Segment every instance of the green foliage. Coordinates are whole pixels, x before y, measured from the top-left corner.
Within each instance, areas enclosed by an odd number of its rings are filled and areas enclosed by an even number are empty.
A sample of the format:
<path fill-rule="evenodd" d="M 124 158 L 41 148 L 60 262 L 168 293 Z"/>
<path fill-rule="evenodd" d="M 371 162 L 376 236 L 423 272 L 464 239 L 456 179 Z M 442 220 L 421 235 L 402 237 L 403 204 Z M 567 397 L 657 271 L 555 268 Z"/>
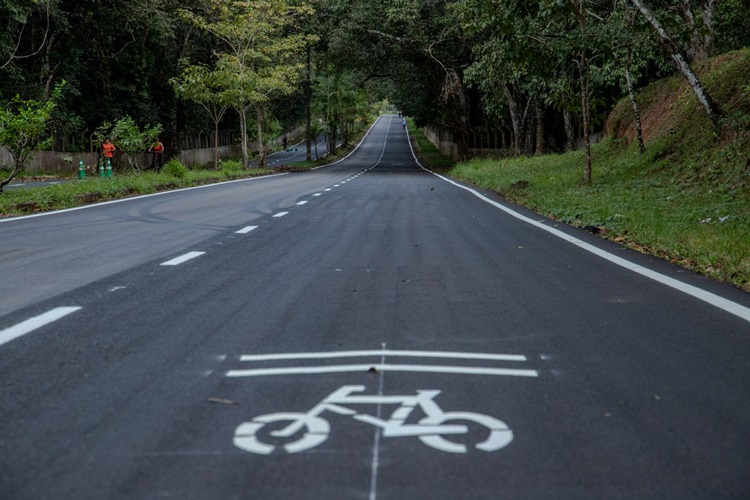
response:
<path fill-rule="evenodd" d="M 220 168 L 223 172 L 230 173 L 235 173 L 240 172 L 244 169 L 243 165 L 240 161 L 232 160 L 227 160 L 225 161 L 220 161 Z"/>
<path fill-rule="evenodd" d="M 17 175 L 23 171 L 36 149 L 42 148 L 52 140 L 46 134 L 49 122 L 65 83 L 64 82 L 56 87 L 51 98 L 46 101 L 28 100 L 21 99 L 18 95 L 4 107 L 0 108 L 0 146 L 7 148 L 13 161 L 9 174 L 4 180 L 0 180 L 0 194 L 4 187 Z"/>
<path fill-rule="evenodd" d="M 627 127 L 630 104 L 624 100 L 617 106 L 610 120 L 610 129 L 617 133 L 619 138 L 609 138 L 593 148 L 594 165 L 598 172 L 597 181 L 589 186 L 582 186 L 576 167 L 583 153 L 499 160 L 476 160 L 460 164 L 450 173 L 461 179 L 499 192 L 511 201 L 522 204 L 560 221 L 583 227 L 642 251 L 665 257 L 696 271 L 750 289 L 750 181 L 747 164 L 750 153 L 750 131 L 728 123 L 719 137 L 715 136 L 708 118 L 702 113 L 695 98 L 680 78 L 672 77 L 648 86 L 641 95 L 644 123 L 651 132 L 649 144 L 645 154 L 640 154 Z M 750 115 L 750 102 L 745 94 L 746 76 L 750 70 L 750 50 L 745 49 L 706 61 L 701 70 L 709 89 L 721 98 L 720 105 Z"/>
<path fill-rule="evenodd" d="M 180 179 L 187 177 L 189 170 L 186 166 L 181 163 L 177 158 L 173 158 L 164 165 L 161 170 L 161 173 Z"/>
<path fill-rule="evenodd" d="M 136 175 L 123 174 L 105 179 L 95 177 L 36 188 L 13 189 L 0 196 L 0 217 L 33 213 L 42 211 L 64 209 L 91 203 L 172 189 L 189 187 L 235 179 L 239 177 L 248 178 L 272 174 L 274 170 L 258 169 L 226 172 L 211 170 L 189 170 L 181 177 L 165 173 L 144 172 Z"/>
<path fill-rule="evenodd" d="M 130 116 L 126 116 L 120 119 L 113 125 L 107 122 L 103 124 L 96 130 L 95 135 L 99 144 L 103 144 L 105 139 L 108 138 L 114 143 L 117 148 L 122 150 L 127 156 L 130 167 L 136 170 L 141 170 L 141 156 L 146 152 L 159 136 L 162 130 L 162 126 L 158 124 L 151 126 L 147 126 L 141 129 Z"/>

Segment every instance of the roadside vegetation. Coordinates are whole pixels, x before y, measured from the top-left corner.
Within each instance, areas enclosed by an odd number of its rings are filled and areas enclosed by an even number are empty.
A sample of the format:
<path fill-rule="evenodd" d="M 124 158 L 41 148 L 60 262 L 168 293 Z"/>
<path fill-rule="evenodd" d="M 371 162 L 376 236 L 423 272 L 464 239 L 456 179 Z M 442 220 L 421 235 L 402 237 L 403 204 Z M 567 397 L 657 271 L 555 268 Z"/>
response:
<path fill-rule="evenodd" d="M 171 190 L 282 173 L 308 171 L 343 158 L 358 144 L 367 129 L 368 122 L 363 121 L 354 125 L 351 132 L 353 140 L 345 147 L 338 148 L 335 153 L 322 156 L 315 160 L 290 163 L 271 168 L 244 168 L 242 158 L 230 160 L 218 160 L 218 170 L 212 163 L 197 167 L 189 168 L 176 159 L 169 160 L 159 172 L 128 170 L 116 173 L 113 177 L 106 178 L 98 177 L 95 167 L 87 167 L 85 179 L 66 178 L 54 175 L 35 175 L 17 178 L 18 181 L 59 180 L 64 182 L 40 187 L 6 189 L 0 197 L 0 218 L 64 209 L 105 201 Z M 5 174 L 5 170 L 0 169 L 0 178 Z"/>
<path fill-rule="evenodd" d="M 679 77 L 671 77 L 651 85 L 639 96 L 646 146 L 643 155 L 634 140 L 634 122 L 630 102 L 623 101 L 615 108 L 608 121 L 609 137 L 593 147 L 593 183 L 583 183 L 580 167 L 584 152 L 505 159 L 478 159 L 459 164 L 449 173 L 454 177 L 497 192 L 510 201 L 524 205 L 548 217 L 583 228 L 646 253 L 656 255 L 708 276 L 750 290 L 750 90 L 746 76 L 750 71 L 750 50 L 745 49 L 717 57 L 702 64 L 699 71 L 709 90 L 725 112 L 721 132 L 717 133 Z"/>
<path fill-rule="evenodd" d="M 189 169 L 176 160 L 170 160 L 160 172 L 149 172 L 117 174 L 110 178 L 103 178 L 92 176 L 85 179 L 71 179 L 67 182 L 42 187 L 6 189 L 0 199 L 0 217 L 31 214 L 46 211 L 64 209 L 92 203 L 168 190 L 272 174 L 275 170 L 267 169 L 243 169 L 240 161 L 232 161 L 220 162 L 220 170 L 214 170 L 212 164 L 209 168 Z"/>

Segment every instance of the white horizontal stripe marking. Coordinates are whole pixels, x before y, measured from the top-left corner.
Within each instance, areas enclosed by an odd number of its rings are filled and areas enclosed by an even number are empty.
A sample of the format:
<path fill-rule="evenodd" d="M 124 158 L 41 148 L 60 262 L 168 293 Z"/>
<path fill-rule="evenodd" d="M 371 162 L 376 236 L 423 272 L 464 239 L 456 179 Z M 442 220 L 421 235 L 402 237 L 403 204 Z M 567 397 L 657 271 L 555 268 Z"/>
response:
<path fill-rule="evenodd" d="M 175 266 L 202 255 L 206 253 L 204 252 L 193 251 L 195 252 L 190 252 L 181 256 L 161 264 L 163 266 Z"/>
<path fill-rule="evenodd" d="M 246 234 L 258 228 L 258 226 L 248 226 L 244 228 L 237 231 L 236 230 L 236 234 Z"/>
<path fill-rule="evenodd" d="M 458 352 L 424 351 L 384 350 L 370 350 L 327 352 L 292 353 L 280 354 L 241 355 L 240 361 L 257 361 L 295 359 L 325 359 L 351 357 L 374 356 L 395 356 L 424 357 L 466 359 L 508 361 L 517 361 L 522 362 L 527 360 L 526 356 L 522 355 L 498 354 Z"/>
<path fill-rule="evenodd" d="M 373 368 L 382 371 L 396 371 L 442 373 L 484 375 L 531 377 L 538 377 L 538 372 L 534 370 L 453 366 L 419 365 L 360 364 L 341 365 L 306 367 L 271 368 L 265 369 L 232 370 L 226 373 L 226 377 L 244 377 L 259 376 L 335 373 L 348 372 L 366 372 Z"/>
<path fill-rule="evenodd" d="M 290 212 L 280 212 L 272 216 L 275 218 L 279 218 L 284 216 L 288 214 Z"/>
<path fill-rule="evenodd" d="M 73 307 L 58 307 L 40 315 L 29 319 L 18 324 L 0 331 L 0 346 L 28 333 L 64 317 L 65 316 L 83 308 L 75 306 Z"/>

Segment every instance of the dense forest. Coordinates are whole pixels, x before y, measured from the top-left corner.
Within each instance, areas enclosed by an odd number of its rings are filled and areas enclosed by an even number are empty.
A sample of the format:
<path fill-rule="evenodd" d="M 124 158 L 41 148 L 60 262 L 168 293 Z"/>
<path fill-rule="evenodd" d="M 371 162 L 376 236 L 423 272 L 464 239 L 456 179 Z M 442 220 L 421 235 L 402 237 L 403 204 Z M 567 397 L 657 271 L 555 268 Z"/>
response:
<path fill-rule="evenodd" d="M 57 101 L 51 117 L 54 148 L 71 151 L 90 149 L 97 135 L 119 120 L 129 116 L 139 127 L 158 126 L 169 152 L 180 148 L 179 136 L 198 134 L 211 138 L 228 129 L 241 140 L 246 160 L 248 139 L 260 142 L 262 158 L 264 140 L 306 123 L 309 133 L 326 130 L 331 138 L 347 140 L 353 124 L 371 110 L 371 103 L 386 100 L 421 125 L 429 124 L 451 132 L 464 155 L 474 146 L 489 146 L 527 155 L 570 149 L 578 138 L 588 148 L 590 132 L 601 129 L 605 116 L 620 98 L 630 95 L 637 116 L 638 89 L 675 72 L 684 77 L 717 127 L 724 115 L 703 88 L 692 67 L 709 56 L 750 45 L 750 0 L 118 0 L 0 0 L 0 103 Z"/>

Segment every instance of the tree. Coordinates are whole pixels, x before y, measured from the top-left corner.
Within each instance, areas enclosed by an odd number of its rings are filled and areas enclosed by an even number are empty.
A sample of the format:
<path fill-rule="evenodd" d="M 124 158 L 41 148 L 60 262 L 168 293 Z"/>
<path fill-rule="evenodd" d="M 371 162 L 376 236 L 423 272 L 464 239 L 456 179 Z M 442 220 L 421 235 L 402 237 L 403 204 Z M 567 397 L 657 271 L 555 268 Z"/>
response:
<path fill-rule="evenodd" d="M 259 151 L 259 166 L 264 168 L 267 151 L 263 139 L 264 108 L 273 97 L 292 93 L 301 76 L 303 66 L 299 57 L 308 42 L 314 39 L 309 35 L 295 33 L 294 26 L 304 17 L 313 13 L 313 9 L 304 2 L 300 5 L 293 5 L 285 0 L 263 0 L 226 2 L 221 0 L 210 0 L 210 11 L 204 16 L 185 10 L 181 11 L 183 17 L 220 40 L 223 46 L 215 51 L 216 68 L 225 75 L 227 90 L 226 94 L 239 114 L 242 140 L 243 164 L 247 166 L 249 158 L 248 149 L 247 114 L 250 109 L 255 108 Z"/>
<path fill-rule="evenodd" d="M 12 181 L 17 175 L 23 171 L 32 157 L 35 150 L 45 147 L 51 142 L 51 138 L 46 134 L 53 111 L 57 105 L 64 83 L 57 86 L 52 95 L 47 101 L 23 100 L 17 96 L 4 107 L 0 109 L 0 146 L 7 148 L 14 162 L 10 166 L 10 173 L 4 180 L 0 180 L 0 193 L 4 192 L 3 187 Z"/>
<path fill-rule="evenodd" d="M 205 109 L 213 121 L 214 125 L 214 168 L 218 170 L 218 146 L 219 124 L 226 112 L 230 107 L 224 76 L 220 71 L 212 70 L 202 65 L 193 65 L 184 68 L 180 77 L 172 78 L 170 82 L 179 96 L 197 103 Z"/>
<path fill-rule="evenodd" d="M 109 123 L 105 122 L 102 126 L 98 128 L 96 133 L 98 142 L 103 143 L 105 138 L 109 138 L 127 157 L 129 165 L 136 172 L 141 170 L 140 158 L 146 152 L 159 136 L 163 127 L 159 124 L 151 126 L 147 126 L 141 129 L 130 116 L 125 116 L 117 121 L 113 126 Z"/>
<path fill-rule="evenodd" d="M 692 70 L 689 64 L 672 38 L 662 26 L 651 10 L 646 7 L 642 0 L 631 0 L 632 4 L 638 9 L 643 16 L 654 29 L 662 46 L 674 63 L 675 66 L 688 83 L 714 125 L 718 127 L 718 120 L 720 113 L 719 109 L 703 86 L 700 80 Z M 712 6 L 714 2 L 709 2 Z"/>

